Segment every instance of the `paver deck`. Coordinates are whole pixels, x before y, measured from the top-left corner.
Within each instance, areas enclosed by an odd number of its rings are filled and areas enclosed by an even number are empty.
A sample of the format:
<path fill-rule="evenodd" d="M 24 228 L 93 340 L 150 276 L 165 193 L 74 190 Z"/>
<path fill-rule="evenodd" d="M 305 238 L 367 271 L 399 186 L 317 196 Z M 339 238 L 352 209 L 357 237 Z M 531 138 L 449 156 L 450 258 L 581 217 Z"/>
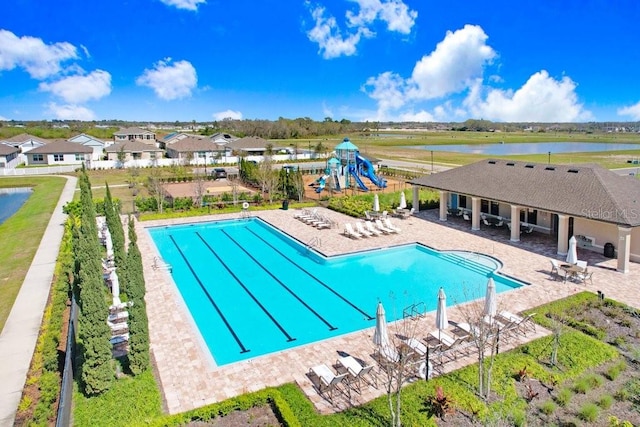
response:
<path fill-rule="evenodd" d="M 245 393 L 290 382 L 296 382 L 321 412 L 330 412 L 343 409 L 349 405 L 363 403 L 384 393 L 383 388 L 365 387 L 361 394 L 353 393 L 350 400 L 335 400 L 331 403 L 318 395 L 306 374 L 310 367 L 322 364 L 332 365 L 340 355 L 349 354 L 364 361 L 374 363 L 371 356 L 375 352 L 372 340 L 373 328 L 288 350 L 218 367 L 203 341 L 168 271 L 151 267 L 159 254 L 146 228 L 151 226 L 239 218 L 238 213 L 203 217 L 137 223 L 138 242 L 143 258 L 147 292 L 146 296 L 152 355 L 156 363 L 166 410 L 170 413 L 178 413 Z M 534 234 L 525 236 L 517 243 L 510 242 L 508 232 L 494 227 L 474 232 L 461 220 L 439 221 L 435 211 L 421 212 L 405 220 L 394 220 L 402 230 L 399 234 L 358 240 L 350 239 L 342 234 L 345 222 L 354 222 L 353 218 L 320 208 L 321 212 L 338 223 L 338 228 L 319 230 L 294 219 L 294 210 L 261 211 L 254 214 L 304 243 L 319 237 L 321 244 L 318 250 L 328 256 L 372 248 L 419 242 L 439 250 L 463 250 L 488 254 L 503 262 L 502 272 L 531 284 L 498 296 L 498 305 L 514 313 L 586 290 L 602 292 L 608 297 L 640 309 L 640 265 L 632 262 L 629 274 L 615 272 L 616 261 L 591 251 L 578 249 L 579 259 L 587 260 L 593 274 L 593 284 L 586 285 L 552 280 L 549 275 L 550 265 L 549 258 L 561 259 L 555 254 L 555 244 L 547 237 Z M 415 327 L 426 335 L 435 326 L 435 311 L 416 321 Z M 448 309 L 449 319 L 462 319 L 464 315 L 459 306 Z M 447 371 L 473 362 L 472 357 L 445 365 Z M 526 340 L 545 335 L 549 332 L 537 327 L 536 334 L 527 334 Z M 503 346 L 503 351 L 519 343 L 513 341 Z"/>

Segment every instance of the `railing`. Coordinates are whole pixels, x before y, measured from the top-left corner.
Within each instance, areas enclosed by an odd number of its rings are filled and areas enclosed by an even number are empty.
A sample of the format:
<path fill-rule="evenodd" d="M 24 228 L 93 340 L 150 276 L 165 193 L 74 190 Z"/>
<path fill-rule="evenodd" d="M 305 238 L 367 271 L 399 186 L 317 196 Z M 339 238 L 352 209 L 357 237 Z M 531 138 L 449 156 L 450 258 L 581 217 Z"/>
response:
<path fill-rule="evenodd" d="M 73 387 L 73 381 L 75 368 L 76 334 L 77 327 L 78 307 L 74 297 L 72 297 L 65 354 L 64 367 L 62 377 L 59 403 L 56 420 L 56 427 L 65 427 L 71 425 Z"/>
<path fill-rule="evenodd" d="M 412 319 L 424 317 L 426 312 L 426 306 L 424 302 L 419 302 L 410 305 L 403 310 L 403 318 L 410 318 Z"/>

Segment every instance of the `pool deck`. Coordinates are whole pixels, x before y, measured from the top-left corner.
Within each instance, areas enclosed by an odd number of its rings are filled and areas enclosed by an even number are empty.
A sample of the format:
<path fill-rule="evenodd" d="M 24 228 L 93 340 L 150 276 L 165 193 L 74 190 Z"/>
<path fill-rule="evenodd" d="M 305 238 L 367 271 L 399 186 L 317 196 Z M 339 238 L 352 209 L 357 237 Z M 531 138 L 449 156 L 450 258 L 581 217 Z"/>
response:
<path fill-rule="evenodd" d="M 153 268 L 154 260 L 159 254 L 145 227 L 240 218 L 240 213 L 232 214 L 158 221 L 137 222 L 138 245 L 142 254 L 147 291 L 146 297 L 152 356 L 163 395 L 165 410 L 172 414 L 183 412 L 245 393 L 295 381 L 321 413 L 330 413 L 363 403 L 385 393 L 383 388 L 363 387 L 362 394 L 352 393 L 350 400 L 344 394 L 330 402 L 318 394 L 307 375 L 311 367 L 321 364 L 333 365 L 338 357 L 346 353 L 374 365 L 372 355 L 375 349 L 372 340 L 374 328 L 217 368 L 167 270 Z M 578 257 L 587 261 L 593 273 L 593 284 L 587 285 L 551 280 L 549 258 L 562 259 L 555 254 L 555 246 L 548 237 L 535 234 L 523 236 L 521 242 L 513 243 L 508 240 L 508 232 L 493 227 L 472 232 L 467 222 L 454 218 L 446 222 L 439 222 L 436 211 L 426 211 L 404 220 L 392 220 L 402 230 L 399 234 L 355 240 L 342 235 L 345 224 L 355 219 L 320 207 L 321 212 L 338 223 L 338 228 L 318 230 L 293 218 L 296 210 L 261 211 L 250 214 L 261 218 L 302 242 L 310 242 L 317 237 L 320 241 L 319 252 L 329 255 L 408 243 L 419 242 L 439 250 L 463 250 L 482 253 L 495 257 L 503 263 L 502 272 L 525 281 L 531 285 L 498 295 L 498 309 L 518 312 L 586 290 L 603 292 L 608 297 L 640 309 L 640 264 L 632 263 L 628 274 L 616 272 L 616 259 L 608 259 L 598 253 L 578 248 Z M 425 317 L 409 322 L 420 332 L 417 337 L 424 337 L 435 328 L 435 312 L 430 312 Z M 502 352 L 524 341 L 550 334 L 539 326 L 536 332 L 501 345 Z M 448 307 L 449 320 L 463 321 L 472 305 L 468 304 L 461 307 Z M 476 362 L 476 358 L 470 356 L 445 364 L 445 372 Z M 391 329 L 401 327 L 400 322 L 390 325 Z M 435 294 L 424 298 L 438 298 Z"/>

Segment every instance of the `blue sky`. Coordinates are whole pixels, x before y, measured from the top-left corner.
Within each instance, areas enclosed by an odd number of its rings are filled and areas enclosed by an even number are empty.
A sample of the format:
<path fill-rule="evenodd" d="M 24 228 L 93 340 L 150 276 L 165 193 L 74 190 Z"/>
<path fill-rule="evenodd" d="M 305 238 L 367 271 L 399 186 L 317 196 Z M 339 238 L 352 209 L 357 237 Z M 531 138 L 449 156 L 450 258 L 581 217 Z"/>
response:
<path fill-rule="evenodd" d="M 357 121 L 463 121 L 470 118 L 507 122 L 520 121 L 543 122 L 640 121 L 640 2 L 634 0 L 485 1 L 375 0 L 262 1 L 250 0 L 68 0 L 64 2 L 15 0 L 0 13 L 0 119 L 27 120 L 75 119 L 87 120 L 208 121 L 225 119 L 329 118 Z"/>

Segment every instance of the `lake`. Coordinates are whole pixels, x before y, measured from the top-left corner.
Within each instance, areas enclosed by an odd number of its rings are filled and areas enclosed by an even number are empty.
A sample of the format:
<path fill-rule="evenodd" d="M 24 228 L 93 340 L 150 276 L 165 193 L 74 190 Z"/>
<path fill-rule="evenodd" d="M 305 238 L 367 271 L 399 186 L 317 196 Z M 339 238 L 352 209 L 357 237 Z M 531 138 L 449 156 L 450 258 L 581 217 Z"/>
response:
<path fill-rule="evenodd" d="M 32 188 L 2 188 L 0 191 L 0 224 L 4 223 L 11 216 L 25 203 L 32 193 Z"/>
<path fill-rule="evenodd" d="M 549 152 L 553 154 L 564 153 L 594 152 L 633 150 L 640 150 L 640 144 L 624 143 L 601 143 L 579 142 L 538 142 L 534 143 L 514 143 L 472 144 L 440 145 L 431 145 L 411 146 L 405 147 L 416 149 L 431 151 L 437 151 L 454 152 L 474 154 L 499 155 L 547 154 Z"/>

